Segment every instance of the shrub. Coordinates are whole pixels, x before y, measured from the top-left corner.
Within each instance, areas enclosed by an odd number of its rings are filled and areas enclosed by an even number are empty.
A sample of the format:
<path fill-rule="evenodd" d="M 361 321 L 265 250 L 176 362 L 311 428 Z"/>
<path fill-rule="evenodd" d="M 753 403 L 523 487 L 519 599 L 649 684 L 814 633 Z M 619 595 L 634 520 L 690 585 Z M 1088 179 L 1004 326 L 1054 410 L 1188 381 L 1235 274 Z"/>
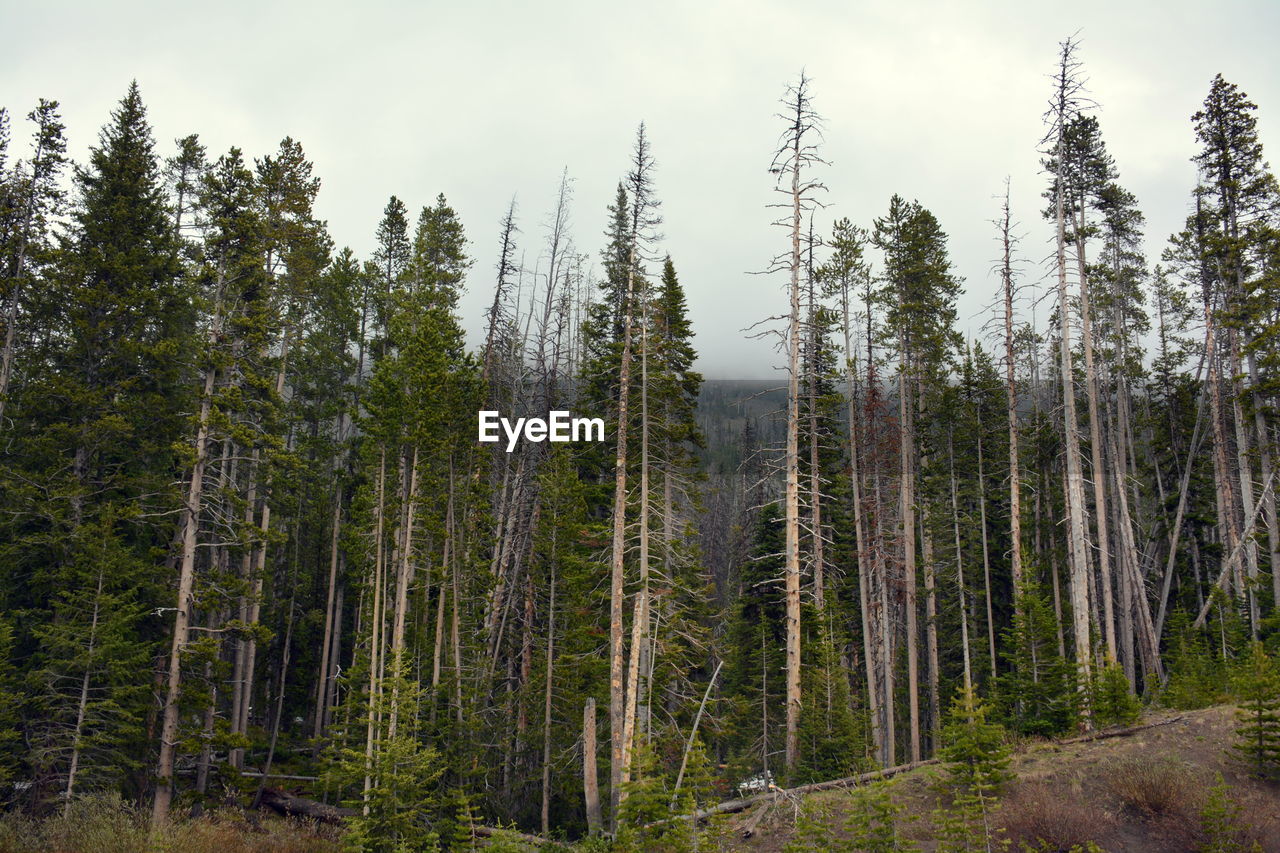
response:
<path fill-rule="evenodd" d="M 1108 816 L 1078 798 L 1064 797 L 1042 784 L 1028 784 L 1020 787 L 1009 796 L 1000 808 L 999 819 L 1016 850 L 1028 847 L 1034 850 L 1066 851 L 1078 847 L 1083 848 L 1109 833 L 1112 823 Z"/>
<path fill-rule="evenodd" d="M 1108 768 L 1106 778 L 1111 791 L 1127 806 L 1148 817 L 1188 818 L 1197 812 L 1199 796 L 1187 765 L 1170 760 L 1151 760 L 1131 759 L 1116 762 Z"/>

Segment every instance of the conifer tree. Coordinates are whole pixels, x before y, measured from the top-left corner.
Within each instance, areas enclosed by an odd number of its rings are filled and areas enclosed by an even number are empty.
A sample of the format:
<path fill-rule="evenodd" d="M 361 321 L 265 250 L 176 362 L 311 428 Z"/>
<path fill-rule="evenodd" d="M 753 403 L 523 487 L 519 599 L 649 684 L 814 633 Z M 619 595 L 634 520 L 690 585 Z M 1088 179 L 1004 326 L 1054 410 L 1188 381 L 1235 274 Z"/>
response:
<path fill-rule="evenodd" d="M 913 762 L 922 758 L 921 717 L 919 703 L 919 628 L 917 598 L 917 524 L 923 532 L 926 587 L 932 587 L 932 568 L 927 518 L 921 522 L 916 511 L 921 502 L 917 495 L 921 450 L 915 425 L 926 404 L 926 393 L 945 373 L 957 342 L 955 330 L 955 300 L 961 281 L 953 275 L 946 246 L 946 236 L 934 215 L 918 203 L 892 196 L 886 216 L 875 221 L 874 244 L 884 252 L 885 264 L 882 286 L 874 297 L 885 310 L 886 323 L 896 340 L 899 378 L 900 498 L 901 544 L 905 588 L 908 708 L 911 732 L 910 753 Z M 931 695 L 937 693 L 936 655 L 930 655 L 928 677 Z M 930 650 L 936 649 L 936 628 L 931 618 L 926 619 Z M 930 589 L 927 602 L 930 613 L 935 612 L 934 592 Z M 929 726 L 935 730 L 940 723 L 935 712 Z"/>
<path fill-rule="evenodd" d="M 1249 763 L 1256 774 L 1266 776 L 1280 776 L 1280 671 L 1259 641 L 1253 641 L 1248 656 L 1241 663 L 1235 678 L 1235 689 L 1239 699 L 1236 751 Z"/>
<path fill-rule="evenodd" d="M 65 159 L 66 143 L 56 101 L 41 99 L 38 106 L 27 116 L 36 126 L 32 156 L 26 164 L 20 162 L 6 174 L 3 161 L 7 142 L 7 113 L 0 132 L 0 182 L 4 201 L 0 203 L 0 266 L 4 281 L 4 329 L 3 350 L 0 354 L 0 431 L 5 430 L 4 419 L 18 343 L 18 330 L 26 297 L 23 292 L 31 283 L 33 269 L 47 263 L 53 219 L 60 213 L 64 198 L 59 178 Z"/>
<path fill-rule="evenodd" d="M 1001 833 L 992 820 L 1000 791 L 1010 778 L 1007 768 L 1009 755 L 1002 727 L 986 721 L 987 708 L 970 687 L 961 689 L 953 702 L 944 736 L 945 740 L 941 753 L 947 763 L 948 780 L 953 790 L 953 809 L 940 815 L 939 849 L 947 851 L 993 850 L 1001 847 Z"/>

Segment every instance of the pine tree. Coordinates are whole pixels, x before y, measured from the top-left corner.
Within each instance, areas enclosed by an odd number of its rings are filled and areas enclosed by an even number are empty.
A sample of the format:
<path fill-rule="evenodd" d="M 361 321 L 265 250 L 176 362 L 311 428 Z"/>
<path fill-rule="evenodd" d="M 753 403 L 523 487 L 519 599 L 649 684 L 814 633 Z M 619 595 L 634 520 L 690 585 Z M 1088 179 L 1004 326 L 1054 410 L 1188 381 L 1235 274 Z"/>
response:
<path fill-rule="evenodd" d="M 1004 645 L 1009 650 L 1010 666 L 999 678 L 999 694 L 1001 698 L 1003 717 L 1014 731 L 1023 734 L 1048 736 L 1069 731 L 1077 720 L 1077 704 L 1073 666 L 1058 652 L 1054 615 L 1045 595 L 1035 586 L 1026 582 L 1018 598 L 1022 605 L 1004 636 Z"/>
<path fill-rule="evenodd" d="M 1140 717 L 1142 706 L 1141 701 L 1131 693 L 1129 682 L 1119 663 L 1113 660 L 1108 660 L 1092 674 L 1093 681 L 1090 692 L 1090 702 L 1095 714 L 1095 721 L 1098 726 L 1129 725 L 1135 722 Z"/>
<path fill-rule="evenodd" d="M 1254 772 L 1261 776 L 1280 776 L 1280 671 L 1259 641 L 1253 641 L 1248 657 L 1241 661 L 1234 679 L 1234 686 L 1239 702 L 1236 751 L 1251 765 Z"/>
<path fill-rule="evenodd" d="M 7 146 L 7 113 L 0 122 L 0 168 L 0 271 L 4 281 L 4 329 L 3 350 L 0 354 L 0 430 L 5 430 L 5 412 L 19 343 L 18 334 L 25 303 L 31 299 L 24 293 L 35 277 L 32 273 L 48 263 L 52 222 L 61 212 L 64 196 L 60 181 L 66 147 L 58 102 L 41 99 L 38 106 L 27 116 L 36 126 L 32 157 L 25 165 L 20 162 L 6 175 L 3 163 Z"/>
<path fill-rule="evenodd" d="M 963 688 L 957 694 L 949 714 L 950 722 L 944 730 L 944 745 L 940 753 L 947 764 L 948 781 L 953 791 L 953 808 L 941 814 L 938 829 L 939 849 L 956 853 L 963 851 L 1003 849 L 1008 844 L 991 820 L 1001 789 L 1010 777 L 1006 769 L 1009 762 L 1009 751 L 1002 726 L 986 722 L 986 707 L 970 688 Z"/>
<path fill-rule="evenodd" d="M 927 677 L 931 710 L 929 728 L 936 731 L 941 722 L 937 700 L 939 677 L 936 665 L 936 628 L 932 616 L 936 611 L 927 503 L 923 520 L 917 516 L 917 491 L 923 452 L 915 426 L 926 405 L 926 389 L 934 388 L 946 370 L 957 343 L 955 301 L 961 282 L 952 272 L 944 234 L 936 217 L 918 203 L 892 196 L 886 216 L 875 221 L 873 243 L 884 252 L 885 265 L 881 288 L 874 294 L 897 345 L 898 373 L 901 549 L 906 597 L 907 695 L 909 712 L 911 760 L 918 761 L 923 757 L 919 678 L 917 529 L 922 530 L 921 547 L 926 589 Z"/>
<path fill-rule="evenodd" d="M 1276 447 L 1261 386 L 1275 380 L 1274 342 L 1277 326 L 1274 311 L 1274 269 L 1267 253 L 1274 253 L 1274 209 L 1280 188 L 1264 160 L 1254 114 L 1257 108 L 1241 90 L 1216 74 L 1202 109 L 1191 116 L 1201 151 L 1193 159 L 1201 173 L 1196 195 L 1201 213 L 1198 241 L 1207 276 L 1213 283 L 1225 337 L 1225 367 L 1231 392 L 1231 405 L 1241 517 L 1247 521 L 1253 515 L 1255 499 L 1250 447 L 1256 448 L 1264 480 L 1271 478 Z M 1280 523 L 1273 491 L 1263 496 L 1274 601 L 1280 602 Z M 1257 545 L 1245 532 L 1243 561 L 1250 584 L 1257 581 L 1258 564 Z M 1248 593 L 1255 637 L 1260 616 L 1254 592 Z"/>
<path fill-rule="evenodd" d="M 1261 853 L 1262 848 L 1260 842 L 1248 838 L 1248 825 L 1245 820 L 1243 807 L 1233 799 L 1233 795 L 1219 772 L 1216 784 L 1209 789 L 1209 794 L 1200 812 L 1201 831 L 1204 841 L 1198 849 L 1204 853 Z"/>

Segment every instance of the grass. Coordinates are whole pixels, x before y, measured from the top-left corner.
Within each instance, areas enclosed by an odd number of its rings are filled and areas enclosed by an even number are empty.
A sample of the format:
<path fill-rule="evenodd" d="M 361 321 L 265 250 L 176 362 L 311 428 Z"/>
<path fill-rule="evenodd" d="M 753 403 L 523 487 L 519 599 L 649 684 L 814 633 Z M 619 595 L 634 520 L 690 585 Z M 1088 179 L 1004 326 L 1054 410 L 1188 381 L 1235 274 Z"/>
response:
<path fill-rule="evenodd" d="M 279 819 L 269 819 L 250 823 L 238 809 L 212 812 L 196 819 L 175 819 L 154 835 L 149 830 L 149 813 L 114 796 L 96 795 L 76 799 L 65 812 L 43 819 L 37 819 L 18 813 L 0 815 L 0 853 L 171 853 L 326 853 L 341 850 L 333 831 L 316 829 L 308 823 Z"/>
<path fill-rule="evenodd" d="M 1025 846 L 1033 849 L 1068 850 L 1099 838 L 1111 830 L 1112 818 L 1077 798 L 1063 797 L 1061 790 L 1041 782 L 1019 785 L 1001 805 L 997 818 L 1017 850 Z"/>

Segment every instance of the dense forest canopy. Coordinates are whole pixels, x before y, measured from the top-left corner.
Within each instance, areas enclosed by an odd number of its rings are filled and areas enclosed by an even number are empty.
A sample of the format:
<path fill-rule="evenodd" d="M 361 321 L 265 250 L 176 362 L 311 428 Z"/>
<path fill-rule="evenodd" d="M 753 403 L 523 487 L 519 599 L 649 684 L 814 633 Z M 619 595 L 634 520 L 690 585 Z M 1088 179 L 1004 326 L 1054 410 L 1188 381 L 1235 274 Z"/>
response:
<path fill-rule="evenodd" d="M 0 109 L 0 744 L 0 803 L 44 815 L 105 791 L 147 806 L 157 827 L 179 809 L 281 796 L 272 779 L 299 781 L 309 809 L 344 808 L 347 843 L 358 849 L 459 849 L 496 824 L 563 840 L 607 833 L 623 849 L 682 849 L 699 831 L 681 816 L 742 791 L 823 781 L 940 757 L 953 763 L 979 811 L 1003 772 L 993 756 L 1001 733 L 1058 736 L 1133 720 L 1145 704 L 1196 707 L 1257 687 L 1256 706 L 1274 708 L 1280 621 L 1280 521 L 1276 510 L 1280 360 L 1280 188 L 1265 158 L 1248 81 L 1213 76 L 1185 129 L 1197 146 L 1184 226 L 1155 246 L 1088 90 L 1080 44 L 1069 37 L 1045 61 L 1044 112 L 1040 208 L 1015 210 L 1008 191 L 973 214 L 991 222 L 995 274 L 956 268 L 945 222 L 921 199 L 894 194 L 868 222 L 844 217 L 827 169 L 822 83 L 798 74 L 778 103 L 770 181 L 775 243 L 760 247 L 760 335 L 778 345 L 778 381 L 703 381 L 689 278 L 664 241 L 662 155 L 640 123 L 605 210 L 577 209 L 568 169 L 543 214 L 510 206 L 499 223 L 464 222 L 444 194 L 414 206 L 394 195 L 367 216 L 374 249 L 359 256 L 315 212 L 322 181 L 303 143 L 288 136 L 271 152 L 209 151 L 197 135 L 158 141 L 139 85 L 128 85 L 83 161 L 72 162 L 57 100 Z M 477 442 L 477 412 L 543 417 L 558 409 L 606 421 L 603 442 Z M 1280 718 L 1259 713 L 1253 756 L 1262 768 L 1280 761 Z M 982 336 L 967 335 L 956 304 L 966 290 L 989 304 Z M 487 293 L 482 317 L 462 317 L 462 289 Z"/>

